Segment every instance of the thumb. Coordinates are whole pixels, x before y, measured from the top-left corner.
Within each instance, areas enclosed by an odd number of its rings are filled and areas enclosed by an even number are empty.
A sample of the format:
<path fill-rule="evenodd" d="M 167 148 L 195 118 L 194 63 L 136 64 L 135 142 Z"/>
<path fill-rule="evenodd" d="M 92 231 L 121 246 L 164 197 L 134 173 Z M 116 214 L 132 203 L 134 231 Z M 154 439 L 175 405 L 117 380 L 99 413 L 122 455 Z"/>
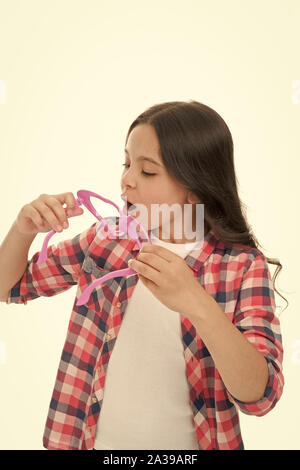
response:
<path fill-rule="evenodd" d="M 67 216 L 71 217 L 75 216 L 82 215 L 84 211 L 83 210 L 81 207 L 76 207 L 78 208 L 67 209 L 66 213 L 67 215 Z"/>

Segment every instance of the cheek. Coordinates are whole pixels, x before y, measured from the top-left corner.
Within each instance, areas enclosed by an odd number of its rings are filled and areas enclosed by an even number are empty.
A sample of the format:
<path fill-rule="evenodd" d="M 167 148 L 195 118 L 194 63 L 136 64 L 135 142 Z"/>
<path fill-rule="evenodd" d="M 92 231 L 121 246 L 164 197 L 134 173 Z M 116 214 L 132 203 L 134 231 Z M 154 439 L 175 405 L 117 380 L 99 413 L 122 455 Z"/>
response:
<path fill-rule="evenodd" d="M 137 208 L 133 210 L 132 214 L 136 219 L 143 227 L 146 231 L 152 230 L 160 225 L 160 221 L 159 221 L 157 216 L 155 216 L 155 213 L 157 213 L 157 209 L 150 206 L 156 203 L 150 203 L 143 202 L 143 206 L 142 206 L 140 211 L 138 207 Z"/>

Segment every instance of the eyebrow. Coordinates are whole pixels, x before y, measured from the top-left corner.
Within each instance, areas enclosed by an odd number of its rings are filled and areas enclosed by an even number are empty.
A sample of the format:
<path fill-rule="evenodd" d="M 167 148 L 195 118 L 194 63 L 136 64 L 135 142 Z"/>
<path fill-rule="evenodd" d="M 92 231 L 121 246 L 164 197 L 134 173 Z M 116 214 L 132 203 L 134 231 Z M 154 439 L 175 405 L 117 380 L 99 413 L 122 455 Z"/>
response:
<path fill-rule="evenodd" d="M 136 160 L 145 160 L 153 163 L 157 165 L 162 167 L 162 165 L 154 159 L 150 157 L 144 156 L 140 156 L 136 158 L 138 159 Z M 129 155 L 129 153 L 127 149 L 125 148 L 124 150 L 127 155 Z"/>

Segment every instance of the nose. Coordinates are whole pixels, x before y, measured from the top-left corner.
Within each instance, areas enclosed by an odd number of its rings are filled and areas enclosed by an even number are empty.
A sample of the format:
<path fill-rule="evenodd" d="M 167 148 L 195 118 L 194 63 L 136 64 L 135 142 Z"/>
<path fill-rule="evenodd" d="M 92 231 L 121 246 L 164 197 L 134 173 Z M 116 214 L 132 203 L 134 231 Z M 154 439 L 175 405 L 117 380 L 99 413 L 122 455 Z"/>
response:
<path fill-rule="evenodd" d="M 132 172 L 129 171 L 131 170 L 127 170 L 126 174 L 122 175 L 121 180 L 121 185 L 123 189 L 123 192 L 126 191 L 131 188 L 135 188 L 136 187 L 136 183 L 135 178 Z"/>

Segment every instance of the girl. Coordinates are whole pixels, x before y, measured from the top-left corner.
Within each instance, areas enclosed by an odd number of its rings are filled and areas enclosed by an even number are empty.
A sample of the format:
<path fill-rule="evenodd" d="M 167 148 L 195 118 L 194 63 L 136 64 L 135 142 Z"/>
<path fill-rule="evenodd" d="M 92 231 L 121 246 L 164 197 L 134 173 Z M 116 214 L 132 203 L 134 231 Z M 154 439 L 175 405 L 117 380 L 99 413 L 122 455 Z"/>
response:
<path fill-rule="evenodd" d="M 145 222 L 153 245 L 145 243 L 140 253 L 137 244 L 129 238 L 113 238 L 98 235 L 99 221 L 73 238 L 48 247 L 48 260 L 39 266 L 37 262 L 39 251 L 27 262 L 28 250 L 36 233 L 57 229 L 57 224 L 67 222 L 63 204 L 74 208 L 75 199 L 72 192 L 54 196 L 44 195 L 23 207 L 0 249 L 1 301 L 23 303 L 41 296 L 53 296 L 77 284 L 76 299 L 91 282 L 113 270 L 126 268 L 128 264 L 136 271 L 134 275 L 110 279 L 94 291 L 85 305 L 78 306 L 74 303 L 50 405 L 43 438 L 43 446 L 48 449 L 233 449 L 244 449 L 239 422 L 238 411 L 262 417 L 273 408 L 282 394 L 284 382 L 282 371 L 283 352 L 279 321 L 275 314 L 274 290 L 267 262 L 281 266 L 279 262 L 265 257 L 247 223 L 238 194 L 233 155 L 233 144 L 231 134 L 224 120 L 213 109 L 199 102 L 186 102 L 168 102 L 150 107 L 131 124 L 126 139 L 124 170 L 121 179 L 122 196 L 132 204 L 145 206 L 150 214 L 153 205 L 191 205 L 193 209 L 188 234 L 195 228 L 196 204 L 204 204 L 204 236 L 202 241 L 198 231 L 191 239 L 183 231 L 177 237 L 178 219 L 171 218 L 168 235 L 164 237 L 166 227 L 160 219 L 156 226 L 149 215 Z M 82 209 L 76 208 L 72 215 L 81 215 Z"/>

